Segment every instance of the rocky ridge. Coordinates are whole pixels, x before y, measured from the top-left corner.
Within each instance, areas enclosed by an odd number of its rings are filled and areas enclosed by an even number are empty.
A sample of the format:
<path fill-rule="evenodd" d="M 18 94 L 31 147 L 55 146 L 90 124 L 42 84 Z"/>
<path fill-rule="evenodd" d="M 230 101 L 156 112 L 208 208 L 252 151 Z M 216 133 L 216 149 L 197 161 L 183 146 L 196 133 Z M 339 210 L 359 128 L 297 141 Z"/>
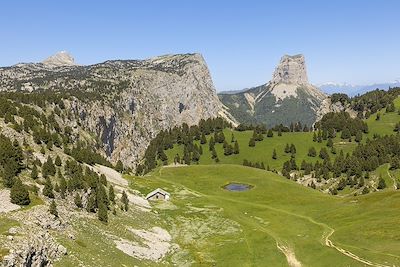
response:
<path fill-rule="evenodd" d="M 312 125 L 316 120 L 316 115 L 322 102 L 327 96 L 316 87 L 310 84 L 308 80 L 305 59 L 303 55 L 293 55 L 295 56 L 284 55 L 281 59 L 274 72 L 271 81 L 263 85 L 256 87 L 234 94 L 219 94 L 219 98 L 225 106 L 227 111 L 231 114 L 241 123 L 249 124 L 252 123 L 260 123 L 265 124 L 270 127 L 279 124 L 288 125 L 293 122 L 300 122 L 303 124 Z"/>
<path fill-rule="evenodd" d="M 76 65 L 74 59 L 69 53 L 65 51 L 63 51 L 56 53 L 57 54 L 51 56 L 43 61 L 42 63 L 47 66 L 52 67 L 68 66 L 72 66 Z"/>
<path fill-rule="evenodd" d="M 66 122 L 78 132 L 80 128 L 95 135 L 101 144 L 101 151 L 114 162 L 121 160 L 127 166 L 134 167 L 142 156 L 150 140 L 160 131 L 185 123 L 189 125 L 197 124 L 200 120 L 222 115 L 229 118 L 223 111 L 215 90 L 208 68 L 201 54 L 168 55 L 157 57 L 146 60 L 114 60 L 87 66 L 72 65 L 73 61 L 66 53 L 61 53 L 41 63 L 25 64 L 20 64 L 10 67 L 0 68 L 0 91 L 7 91 L 33 93 L 39 93 L 45 90 L 51 90 L 66 94 L 88 94 L 88 97 L 72 97 L 64 101 L 66 108 L 76 115 L 77 119 Z"/>

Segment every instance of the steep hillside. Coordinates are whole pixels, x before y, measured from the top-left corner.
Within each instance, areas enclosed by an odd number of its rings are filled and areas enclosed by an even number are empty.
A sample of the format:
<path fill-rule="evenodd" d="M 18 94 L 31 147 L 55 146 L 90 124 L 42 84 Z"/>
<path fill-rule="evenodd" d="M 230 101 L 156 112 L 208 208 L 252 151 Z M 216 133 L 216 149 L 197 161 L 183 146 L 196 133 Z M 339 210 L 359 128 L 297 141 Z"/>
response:
<path fill-rule="evenodd" d="M 96 136 L 100 142 L 102 150 L 111 161 L 116 162 L 121 159 L 125 165 L 132 167 L 142 155 L 150 140 L 161 130 L 185 123 L 190 125 L 197 124 L 199 120 L 217 116 L 221 110 L 219 101 L 214 88 L 207 66 L 200 54 L 168 55 L 145 60 L 126 60 L 108 61 L 103 63 L 87 66 L 78 66 L 73 64 L 73 59 L 65 53 L 61 53 L 46 60 L 42 63 L 32 64 L 20 64 L 10 67 L 0 68 L 0 91 L 37 94 L 47 90 L 54 92 L 62 97 L 68 96 L 68 100 L 63 100 L 67 110 L 78 117 L 77 125 L 69 126 L 81 128 Z"/>
<path fill-rule="evenodd" d="M 219 94 L 219 98 L 229 112 L 236 118 L 239 123 L 246 124 L 264 124 L 270 127 L 280 124 L 288 126 L 292 123 L 300 122 L 310 126 L 317 120 L 317 112 L 322 102 L 327 96 L 314 86 L 308 83 L 305 60 L 303 55 L 287 56 L 283 56 L 272 77 L 272 80 L 266 84 L 234 94 Z"/>

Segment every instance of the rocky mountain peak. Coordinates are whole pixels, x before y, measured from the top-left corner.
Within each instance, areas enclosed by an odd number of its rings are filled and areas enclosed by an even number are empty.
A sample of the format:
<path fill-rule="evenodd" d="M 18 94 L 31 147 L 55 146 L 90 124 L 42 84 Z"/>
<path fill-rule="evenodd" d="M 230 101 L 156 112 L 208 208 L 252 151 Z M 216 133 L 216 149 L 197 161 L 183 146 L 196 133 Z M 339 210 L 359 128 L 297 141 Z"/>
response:
<path fill-rule="evenodd" d="M 76 65 L 76 64 L 73 57 L 67 52 L 65 51 L 61 51 L 49 57 L 42 62 L 45 65 L 53 67 L 68 66 L 72 66 Z"/>
<path fill-rule="evenodd" d="M 308 79 L 306 69 L 305 58 L 302 54 L 298 54 L 293 56 L 285 55 L 281 58 L 280 62 L 276 68 L 273 74 L 271 82 L 273 84 L 277 84 L 282 83 L 286 84 L 307 85 L 308 83 Z"/>

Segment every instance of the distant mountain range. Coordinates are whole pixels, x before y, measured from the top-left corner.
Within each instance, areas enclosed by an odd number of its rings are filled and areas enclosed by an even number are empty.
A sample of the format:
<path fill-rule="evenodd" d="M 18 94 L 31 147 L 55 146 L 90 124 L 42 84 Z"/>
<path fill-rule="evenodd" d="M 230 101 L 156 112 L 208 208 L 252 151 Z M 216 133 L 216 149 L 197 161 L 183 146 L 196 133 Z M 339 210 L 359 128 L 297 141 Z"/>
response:
<path fill-rule="evenodd" d="M 330 82 L 319 84 L 318 85 L 319 88 L 324 92 L 328 94 L 337 93 L 345 93 L 349 95 L 349 96 L 353 96 L 359 94 L 365 93 L 365 92 L 377 89 L 382 89 L 386 90 L 390 87 L 400 87 L 400 80 L 396 80 L 392 82 L 385 82 L 366 85 L 356 85 L 345 83 L 338 83 Z"/>

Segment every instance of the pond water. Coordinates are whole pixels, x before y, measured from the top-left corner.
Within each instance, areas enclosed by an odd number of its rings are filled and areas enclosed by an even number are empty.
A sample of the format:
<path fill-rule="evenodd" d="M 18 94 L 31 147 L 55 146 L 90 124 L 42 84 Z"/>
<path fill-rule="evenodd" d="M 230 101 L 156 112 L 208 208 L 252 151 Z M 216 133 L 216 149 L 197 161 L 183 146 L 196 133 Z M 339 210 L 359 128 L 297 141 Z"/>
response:
<path fill-rule="evenodd" d="M 226 185 L 223 188 L 230 191 L 237 191 L 241 192 L 242 191 L 246 191 L 252 188 L 253 188 L 253 186 L 248 184 L 236 183 L 230 183 Z"/>

